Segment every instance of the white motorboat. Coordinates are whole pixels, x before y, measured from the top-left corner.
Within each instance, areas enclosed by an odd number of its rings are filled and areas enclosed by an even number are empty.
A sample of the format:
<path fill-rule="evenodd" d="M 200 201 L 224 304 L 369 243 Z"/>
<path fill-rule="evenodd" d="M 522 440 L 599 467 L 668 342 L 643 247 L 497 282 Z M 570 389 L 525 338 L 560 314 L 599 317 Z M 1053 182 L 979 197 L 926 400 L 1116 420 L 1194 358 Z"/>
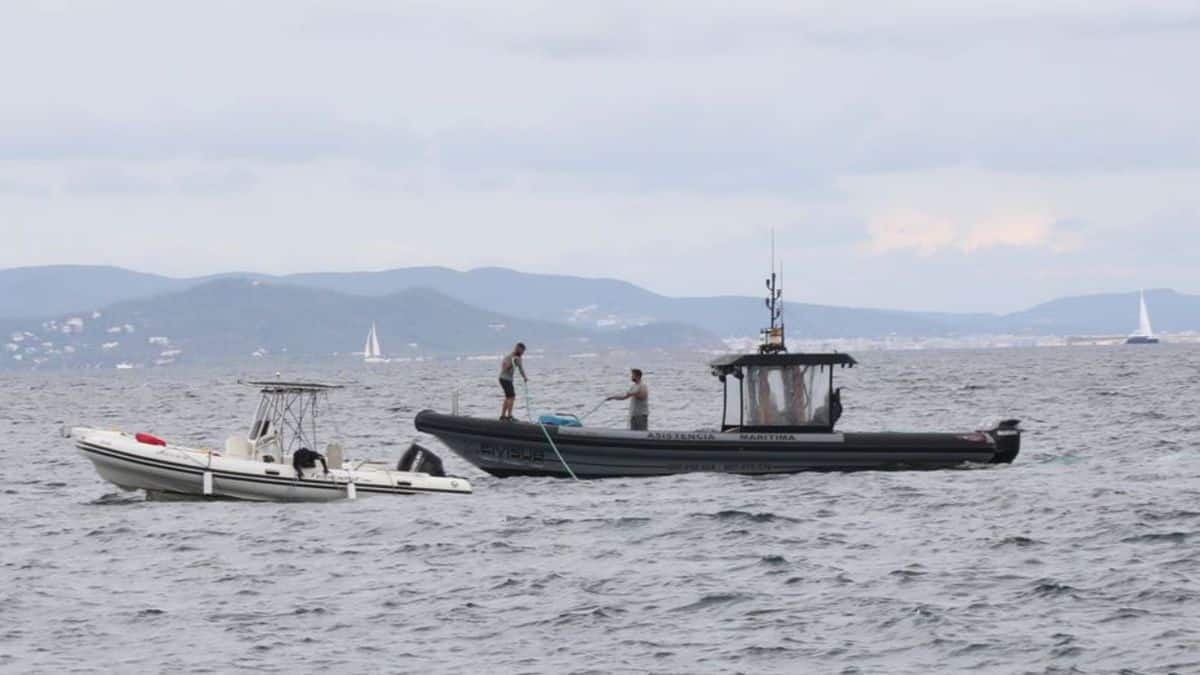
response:
<path fill-rule="evenodd" d="M 151 496 L 180 495 L 265 501 L 328 501 L 378 495 L 403 495 L 425 493 L 468 494 L 473 491 L 468 479 L 445 475 L 439 457 L 414 444 L 395 465 L 374 461 L 347 461 L 339 443 L 328 443 L 323 456 L 324 462 L 312 461 L 313 466 L 299 466 L 317 444 L 318 403 L 323 408 L 329 394 L 340 386 L 314 383 L 247 382 L 261 389 L 261 399 L 248 435 L 227 438 L 223 450 L 188 447 L 167 442 L 149 434 L 75 427 L 65 433 L 104 479 L 126 490 L 144 490 Z"/>

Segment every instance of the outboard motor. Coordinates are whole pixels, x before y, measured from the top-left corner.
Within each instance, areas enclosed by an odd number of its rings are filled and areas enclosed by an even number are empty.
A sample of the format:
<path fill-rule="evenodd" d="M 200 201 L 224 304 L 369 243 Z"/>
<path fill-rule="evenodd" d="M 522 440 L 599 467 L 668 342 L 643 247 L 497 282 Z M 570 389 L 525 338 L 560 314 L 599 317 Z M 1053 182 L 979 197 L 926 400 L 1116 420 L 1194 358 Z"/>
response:
<path fill-rule="evenodd" d="M 1011 463 L 1019 453 L 1020 448 L 1021 430 L 1019 426 L 1019 420 L 1013 419 L 1008 419 L 1000 422 L 994 429 L 987 432 L 995 441 L 997 451 L 993 458 L 991 463 Z"/>
<path fill-rule="evenodd" d="M 431 476 L 440 477 L 446 476 L 442 460 L 437 455 L 420 445 L 414 442 L 397 463 L 397 470 L 418 473 L 425 473 Z"/>

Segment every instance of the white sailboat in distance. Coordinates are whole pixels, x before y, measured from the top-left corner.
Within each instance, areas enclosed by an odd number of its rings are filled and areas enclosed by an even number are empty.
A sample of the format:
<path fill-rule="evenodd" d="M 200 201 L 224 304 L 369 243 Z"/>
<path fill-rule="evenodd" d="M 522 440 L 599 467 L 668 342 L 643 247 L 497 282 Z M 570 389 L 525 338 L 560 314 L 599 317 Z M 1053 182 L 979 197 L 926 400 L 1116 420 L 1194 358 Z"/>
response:
<path fill-rule="evenodd" d="M 1144 296 L 1144 292 L 1140 292 L 1139 326 L 1137 331 L 1129 336 L 1124 344 L 1159 344 L 1159 339 L 1154 336 Z"/>
<path fill-rule="evenodd" d="M 365 343 L 363 354 L 365 363 L 387 363 L 388 359 L 383 358 L 379 342 L 376 326 L 373 321 Z"/>

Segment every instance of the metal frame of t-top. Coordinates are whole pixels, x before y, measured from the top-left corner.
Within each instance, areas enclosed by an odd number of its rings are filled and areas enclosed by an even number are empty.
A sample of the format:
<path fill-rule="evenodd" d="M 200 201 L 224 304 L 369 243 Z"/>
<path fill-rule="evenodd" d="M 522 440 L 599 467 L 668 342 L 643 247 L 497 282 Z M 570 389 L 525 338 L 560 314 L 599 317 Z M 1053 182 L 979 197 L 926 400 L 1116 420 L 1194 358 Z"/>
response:
<path fill-rule="evenodd" d="M 329 391 L 342 388 L 342 385 L 262 381 L 248 381 L 243 384 L 260 388 L 261 397 L 247 438 L 256 444 L 263 442 L 276 444 L 282 455 L 292 454 L 301 447 L 317 450 L 318 446 L 318 434 L 317 419 L 319 415 L 321 399 L 327 399 Z"/>

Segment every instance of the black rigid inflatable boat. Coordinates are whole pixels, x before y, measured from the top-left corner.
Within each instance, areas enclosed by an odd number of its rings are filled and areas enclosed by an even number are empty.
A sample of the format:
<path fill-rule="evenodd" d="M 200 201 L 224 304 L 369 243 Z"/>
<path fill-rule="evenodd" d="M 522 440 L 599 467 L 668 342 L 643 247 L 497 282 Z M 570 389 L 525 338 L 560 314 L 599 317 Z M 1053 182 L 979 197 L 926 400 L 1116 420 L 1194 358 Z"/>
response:
<path fill-rule="evenodd" d="M 715 472 L 745 474 L 901 469 L 945 469 L 969 464 L 1011 463 L 1019 452 L 1021 431 L 1017 420 L 1007 420 L 990 429 L 957 433 L 842 433 L 835 428 L 842 411 L 841 392 L 834 387 L 834 371 L 857 363 L 846 353 L 788 353 L 784 343 L 780 298 L 773 273 L 768 282 L 771 324 L 757 353 L 726 356 L 711 363 L 712 372 L 724 386 L 725 400 L 720 429 L 633 431 L 492 420 L 422 411 L 415 418 L 416 429 L 434 436 L 469 462 L 495 476 L 543 476 L 592 478 L 670 475 L 689 472 Z"/>
<path fill-rule="evenodd" d="M 834 366 L 855 363 L 847 354 L 758 354 L 719 360 L 712 365 L 727 389 L 725 419 L 720 430 L 670 430 L 634 431 L 499 421 L 421 411 L 415 421 L 417 429 L 434 436 L 469 462 L 494 476 L 569 476 L 564 463 L 580 478 L 666 475 L 698 471 L 746 474 L 897 469 L 944 469 L 971 463 L 1011 463 L 1019 452 L 1020 430 L 1016 420 L 1006 420 L 992 429 L 959 433 L 859 433 L 835 430 L 840 410 L 840 391 L 831 388 Z M 781 409 L 779 393 L 791 400 L 791 406 Z"/>

